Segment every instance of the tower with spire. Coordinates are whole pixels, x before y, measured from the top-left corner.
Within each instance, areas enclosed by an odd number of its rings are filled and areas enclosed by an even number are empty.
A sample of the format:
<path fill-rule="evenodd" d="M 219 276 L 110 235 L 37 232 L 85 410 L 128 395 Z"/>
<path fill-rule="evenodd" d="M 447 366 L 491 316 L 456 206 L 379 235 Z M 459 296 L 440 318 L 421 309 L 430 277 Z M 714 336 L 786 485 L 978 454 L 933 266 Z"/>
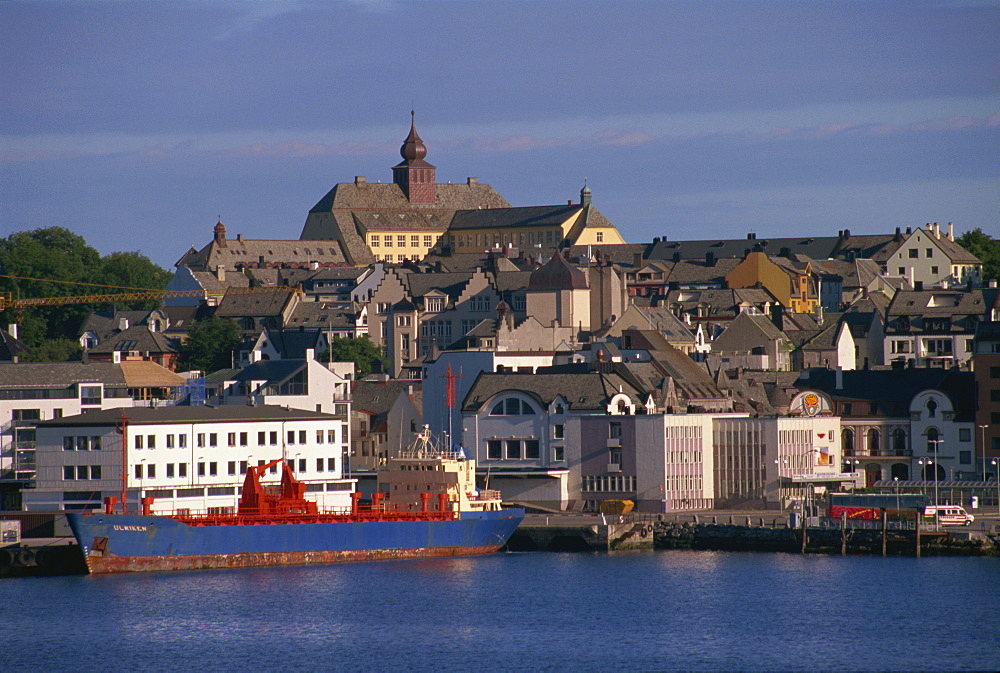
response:
<path fill-rule="evenodd" d="M 436 203 L 435 167 L 424 160 L 427 153 L 427 149 L 415 128 L 415 112 L 411 109 L 411 128 L 409 134 L 400 148 L 400 154 L 403 160 L 393 168 L 393 182 L 401 188 L 409 203 L 413 205 L 432 205 Z"/>

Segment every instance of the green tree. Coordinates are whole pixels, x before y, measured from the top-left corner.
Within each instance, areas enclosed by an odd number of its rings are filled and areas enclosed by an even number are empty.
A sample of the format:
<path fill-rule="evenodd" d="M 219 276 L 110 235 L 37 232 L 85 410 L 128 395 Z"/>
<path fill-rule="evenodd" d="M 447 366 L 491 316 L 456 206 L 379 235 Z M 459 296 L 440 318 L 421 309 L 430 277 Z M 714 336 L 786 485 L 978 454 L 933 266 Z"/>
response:
<path fill-rule="evenodd" d="M 23 360 L 29 362 L 54 362 L 79 361 L 82 354 L 82 349 L 78 341 L 66 338 L 45 339 L 40 345 L 33 347 Z"/>
<path fill-rule="evenodd" d="M 356 366 L 356 377 L 359 379 L 370 374 L 375 361 L 381 362 L 384 372 L 388 367 L 388 361 L 384 354 L 383 349 L 373 343 L 366 335 L 360 338 L 333 337 L 330 343 L 330 351 L 320 357 L 339 362 L 354 362 Z"/>
<path fill-rule="evenodd" d="M 15 233 L 0 242 L 0 293 L 15 299 L 79 296 L 120 292 L 122 287 L 160 290 L 166 285 L 172 275 L 137 252 L 117 252 L 103 257 L 80 236 L 62 227 L 52 227 Z M 110 302 L 74 303 L 3 311 L 0 324 L 20 323 L 20 339 L 31 348 L 39 346 L 47 339 L 74 339 L 83 320 L 90 311 L 107 308 Z M 153 309 L 161 302 L 118 302 L 123 306 Z"/>
<path fill-rule="evenodd" d="M 0 277 L 0 291 L 14 299 L 68 296 L 87 294 L 96 289 L 83 284 L 98 282 L 101 260 L 99 253 L 87 244 L 83 238 L 62 227 L 54 227 L 26 232 L 17 232 L 0 241 L 0 274 L 13 277 Z M 47 307 L 29 307 L 20 312 L 9 309 L 4 312 L 5 323 L 16 322 L 23 324 L 20 339 L 30 347 L 39 346 L 47 338 L 72 338 L 90 308 L 82 305 L 71 304 Z"/>
<path fill-rule="evenodd" d="M 181 350 L 180 361 L 182 365 L 209 373 L 230 367 L 233 361 L 233 352 L 241 344 L 241 335 L 238 325 L 233 320 L 214 317 L 195 322 L 189 330 Z"/>
<path fill-rule="evenodd" d="M 979 227 L 961 235 L 956 241 L 960 245 L 983 262 L 983 276 L 984 280 L 1000 278 L 1000 241 L 984 233 Z"/>

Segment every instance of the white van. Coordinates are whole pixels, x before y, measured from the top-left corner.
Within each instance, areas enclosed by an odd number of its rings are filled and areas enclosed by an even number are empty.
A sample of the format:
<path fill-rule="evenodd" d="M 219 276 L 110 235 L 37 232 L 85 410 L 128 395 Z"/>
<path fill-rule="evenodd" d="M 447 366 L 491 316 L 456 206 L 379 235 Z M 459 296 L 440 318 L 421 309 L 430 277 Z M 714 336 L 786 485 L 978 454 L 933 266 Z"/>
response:
<path fill-rule="evenodd" d="M 925 520 L 933 522 L 937 513 L 937 518 L 940 524 L 945 525 L 964 525 L 969 526 L 974 520 L 974 516 L 969 514 L 961 506 L 947 505 L 940 505 L 938 506 L 927 506 L 924 511 L 924 516 Z"/>

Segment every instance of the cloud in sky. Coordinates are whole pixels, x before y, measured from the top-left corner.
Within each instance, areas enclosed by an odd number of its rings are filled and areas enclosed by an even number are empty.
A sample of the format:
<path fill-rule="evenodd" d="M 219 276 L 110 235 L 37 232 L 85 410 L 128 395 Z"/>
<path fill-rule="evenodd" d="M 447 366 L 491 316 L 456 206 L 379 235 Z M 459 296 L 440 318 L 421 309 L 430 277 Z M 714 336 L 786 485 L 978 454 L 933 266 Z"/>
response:
<path fill-rule="evenodd" d="M 247 234 L 297 238 L 306 211 L 336 182 L 361 174 L 388 180 L 414 106 L 418 127 L 442 181 L 475 174 L 498 188 L 515 206 L 565 202 L 588 175 L 597 206 L 636 241 L 661 225 L 668 209 L 682 207 L 685 221 L 716 224 L 721 211 L 736 219 L 764 212 L 774 227 L 793 227 L 810 217 L 819 226 L 835 211 L 840 218 L 866 218 L 876 194 L 898 208 L 894 222 L 858 222 L 851 230 L 881 229 L 913 217 L 915 202 L 961 213 L 968 225 L 998 230 L 1000 76 L 1000 4 L 969 2 L 670 2 L 379 2 L 189 0 L 173 3 L 52 0 L 0 3 L 0 162 L 8 179 L 0 182 L 0 234 L 60 222 L 85 232 L 101 250 L 131 249 L 151 240 L 161 220 L 203 242 L 203 222 L 221 213 Z M 802 194 L 785 200 L 796 216 L 781 217 L 778 207 L 735 208 L 734 199 L 753 204 L 762 194 Z M 178 255 L 165 240 L 158 262 L 171 265 Z"/>

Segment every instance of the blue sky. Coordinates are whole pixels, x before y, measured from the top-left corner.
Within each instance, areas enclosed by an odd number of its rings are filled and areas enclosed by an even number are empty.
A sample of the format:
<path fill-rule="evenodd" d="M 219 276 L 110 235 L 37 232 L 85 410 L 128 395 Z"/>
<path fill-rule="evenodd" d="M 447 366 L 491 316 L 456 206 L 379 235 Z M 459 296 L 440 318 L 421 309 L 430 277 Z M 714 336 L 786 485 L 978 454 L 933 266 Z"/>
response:
<path fill-rule="evenodd" d="M 203 247 L 220 215 L 230 234 L 256 238 L 298 238 L 308 210 L 334 185 L 360 175 L 389 182 L 412 108 L 441 183 L 475 176 L 492 185 L 515 206 L 558 204 L 577 197 L 586 179 L 597 206 L 631 242 L 741 236 L 835 235 L 840 228 L 868 234 L 935 221 L 1000 235 L 1000 3 L 983 1 L 893 2 L 713 2 L 333 1 L 7 1 L 0 6 L 0 235 L 57 224 L 80 234 L 103 253 L 138 250 L 169 269 L 190 245 Z"/>

